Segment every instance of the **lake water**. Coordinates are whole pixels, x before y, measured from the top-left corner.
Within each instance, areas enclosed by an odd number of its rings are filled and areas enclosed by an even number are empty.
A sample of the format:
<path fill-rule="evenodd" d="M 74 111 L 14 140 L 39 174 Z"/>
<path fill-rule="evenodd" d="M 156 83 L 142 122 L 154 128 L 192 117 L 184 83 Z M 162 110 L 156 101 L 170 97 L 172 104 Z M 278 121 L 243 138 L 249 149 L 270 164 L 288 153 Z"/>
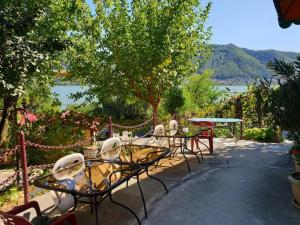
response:
<path fill-rule="evenodd" d="M 216 87 L 218 88 L 217 89 L 219 90 L 228 92 L 232 94 L 242 93 L 247 92 L 247 88 L 249 88 L 245 85 L 246 86 L 237 86 L 223 85 L 225 86 L 221 85 Z"/>
<path fill-rule="evenodd" d="M 65 109 L 68 105 L 73 104 L 81 104 L 84 100 L 85 99 L 81 99 L 77 101 L 75 101 L 72 99 L 70 99 L 71 94 L 75 94 L 76 92 L 80 92 L 85 90 L 88 88 L 84 86 L 72 85 L 67 85 L 65 86 L 55 86 L 52 88 L 53 92 L 58 94 L 59 95 L 58 97 L 59 99 L 62 103 L 62 108 Z M 217 89 L 222 91 L 226 91 L 230 94 L 234 94 L 246 92 L 247 90 L 247 86 L 239 86 L 219 85 L 221 86 L 217 86 Z"/>
<path fill-rule="evenodd" d="M 79 99 L 78 101 L 74 101 L 74 100 L 70 98 L 71 94 L 74 94 L 78 92 L 81 92 L 87 89 L 87 87 L 76 85 L 68 85 L 64 86 L 54 86 L 52 89 L 53 92 L 57 94 L 58 94 L 58 98 L 59 100 L 62 104 L 62 108 L 65 109 L 68 105 L 75 104 L 79 104 L 83 103 L 84 99 Z"/>

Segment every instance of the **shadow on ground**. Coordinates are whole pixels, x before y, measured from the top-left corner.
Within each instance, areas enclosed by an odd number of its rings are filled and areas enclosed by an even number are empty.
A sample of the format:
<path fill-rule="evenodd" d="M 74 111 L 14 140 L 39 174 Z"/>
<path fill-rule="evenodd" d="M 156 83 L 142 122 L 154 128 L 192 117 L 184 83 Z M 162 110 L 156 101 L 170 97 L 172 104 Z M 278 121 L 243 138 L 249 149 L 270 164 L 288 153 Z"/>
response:
<path fill-rule="evenodd" d="M 183 183 L 195 173 L 188 174 L 187 167 L 181 156 L 171 159 L 173 160 L 165 159 L 161 160 L 158 167 L 151 169 L 151 174 L 160 179 L 165 183 L 169 191 Z M 99 216 L 99 222 L 104 225 L 137 224 L 136 219 L 126 210 L 114 204 L 107 198 L 102 202 L 100 203 Z M 136 213 L 141 220 L 145 218 L 141 196 L 135 179 L 131 179 L 128 188 L 124 185 L 118 190 L 113 193 L 113 199 L 129 207 L 136 212 Z M 140 183 L 145 197 L 148 213 L 150 213 L 156 203 L 166 195 L 164 188 L 160 183 L 153 179 L 145 176 L 144 174 Z M 90 206 L 86 205 L 80 205 L 75 212 L 79 224 L 95 224 L 95 217 L 90 212 Z M 207 169 L 204 163 L 199 164 L 197 160 L 193 158 L 189 159 L 192 170 L 198 171 Z"/>

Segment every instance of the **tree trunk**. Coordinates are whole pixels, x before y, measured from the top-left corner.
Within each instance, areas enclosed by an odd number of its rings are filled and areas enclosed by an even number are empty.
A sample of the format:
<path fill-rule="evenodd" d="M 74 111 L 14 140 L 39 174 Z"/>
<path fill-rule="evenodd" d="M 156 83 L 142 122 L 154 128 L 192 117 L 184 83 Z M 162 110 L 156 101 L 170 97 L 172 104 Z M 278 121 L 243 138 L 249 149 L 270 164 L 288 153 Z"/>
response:
<path fill-rule="evenodd" d="M 152 104 L 153 114 L 153 118 L 154 116 L 153 121 L 153 129 L 154 129 L 158 122 L 158 118 L 157 120 L 158 116 L 158 109 L 159 103 L 152 103 L 151 106 Z"/>
<path fill-rule="evenodd" d="M 18 100 L 18 96 L 8 96 L 3 98 L 4 108 L 2 112 L 2 117 L 0 123 L 0 147 L 4 145 L 7 141 L 8 136 L 9 120 L 10 120 L 12 115 L 15 110 L 17 101 Z"/>

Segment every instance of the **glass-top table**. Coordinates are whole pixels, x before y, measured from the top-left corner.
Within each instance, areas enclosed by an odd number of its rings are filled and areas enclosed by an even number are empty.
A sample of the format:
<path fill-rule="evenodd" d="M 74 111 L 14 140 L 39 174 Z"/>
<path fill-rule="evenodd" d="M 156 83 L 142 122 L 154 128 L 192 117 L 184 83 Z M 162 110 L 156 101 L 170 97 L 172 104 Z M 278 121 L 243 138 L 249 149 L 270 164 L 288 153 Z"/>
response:
<path fill-rule="evenodd" d="M 196 118 L 188 119 L 188 121 L 195 122 L 206 122 L 223 123 L 236 123 L 241 122 L 244 120 L 237 118 L 209 118 L 205 117 L 207 118 Z"/>
<path fill-rule="evenodd" d="M 154 176 L 149 173 L 149 167 L 153 166 L 157 166 L 160 160 L 166 157 L 170 154 L 170 149 L 165 147 L 157 146 L 142 145 L 134 144 L 124 144 L 126 145 L 122 145 L 122 149 L 120 157 L 120 161 L 136 164 L 140 166 L 141 166 L 141 170 L 140 170 L 138 175 L 144 174 L 145 172 L 148 177 L 153 179 L 159 182 L 164 188 L 166 193 L 168 193 L 168 191 L 167 187 L 164 182 L 160 179 Z M 143 193 L 141 188 L 139 184 L 139 176 L 136 176 L 141 195 L 143 202 L 145 216 L 147 219 L 147 210 Z"/>
<path fill-rule="evenodd" d="M 203 155 L 201 150 L 199 146 L 197 146 L 198 150 L 196 151 L 188 145 L 189 141 L 193 142 L 202 133 L 212 128 L 206 128 L 204 127 L 200 128 L 193 126 L 188 126 L 181 129 L 178 129 L 178 132 L 174 135 L 152 135 L 152 137 L 154 137 L 160 142 L 162 142 L 162 145 L 165 144 L 171 149 L 171 154 L 173 154 L 178 148 L 184 157 L 188 170 L 188 172 L 191 172 L 190 165 L 187 156 L 187 154 L 191 154 L 195 156 L 200 164 L 202 159 L 203 161 Z M 200 159 L 198 155 L 200 152 L 201 160 Z"/>
<path fill-rule="evenodd" d="M 36 179 L 34 185 L 41 188 L 51 190 L 57 192 L 63 192 L 72 195 L 74 198 L 74 204 L 73 211 L 77 206 L 78 202 L 86 203 L 91 205 L 91 210 L 93 213 L 93 206 L 95 209 L 95 214 L 96 224 L 98 224 L 98 207 L 100 203 L 104 198 L 109 197 L 112 202 L 130 211 L 137 220 L 140 225 L 141 223 L 135 212 L 126 206 L 115 201 L 112 197 L 112 191 L 119 186 L 134 176 L 138 175 L 141 169 L 141 167 L 137 164 L 118 161 L 112 161 L 110 162 L 97 159 L 93 160 L 88 160 L 83 163 L 81 162 L 74 163 L 64 168 L 62 168 L 49 175 Z"/>
<path fill-rule="evenodd" d="M 135 163 L 143 167 L 147 167 L 152 165 L 160 160 L 170 153 L 170 149 L 165 147 L 157 146 L 144 145 L 132 144 L 127 144 L 122 146 L 121 156 L 120 156 L 122 161 L 127 162 Z"/>

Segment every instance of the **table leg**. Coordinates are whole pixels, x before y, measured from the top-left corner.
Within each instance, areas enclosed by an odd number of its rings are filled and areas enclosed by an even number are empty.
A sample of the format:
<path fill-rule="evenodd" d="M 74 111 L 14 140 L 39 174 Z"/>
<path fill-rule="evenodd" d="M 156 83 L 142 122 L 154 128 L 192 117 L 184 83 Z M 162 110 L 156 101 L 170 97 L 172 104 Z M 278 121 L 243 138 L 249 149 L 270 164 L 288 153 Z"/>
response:
<path fill-rule="evenodd" d="M 142 189 L 140 185 L 140 182 L 139 175 L 137 175 L 137 182 L 139 189 L 142 199 L 144 209 L 145 217 L 146 219 L 148 217 L 147 212 L 146 204 L 145 201 Z"/>
<path fill-rule="evenodd" d="M 195 155 L 195 156 L 197 159 L 200 164 L 201 162 L 201 161 L 199 157 L 198 156 L 197 152 L 194 151 L 188 148 L 188 142 L 189 138 L 185 138 L 187 139 L 184 149 L 185 150 L 189 151 L 191 154 Z M 201 143 L 203 143 L 199 141 L 200 140 L 195 138 L 191 138 L 191 141 L 195 140 L 196 148 L 199 149 L 200 149 L 199 146 L 198 141 Z M 202 156 L 202 152 L 200 150 L 200 152 Z M 202 159 L 203 161 L 203 156 Z"/>
<path fill-rule="evenodd" d="M 187 146 L 188 138 L 184 138 L 184 143 L 182 147 L 181 148 L 181 152 L 184 157 L 185 160 L 188 168 L 188 172 L 190 173 L 191 171 L 189 163 L 187 157 L 186 157 L 184 149 L 188 147 Z"/>
<path fill-rule="evenodd" d="M 91 214 L 93 214 L 93 207 L 94 209 L 93 201 L 93 197 L 91 197 L 91 205 L 90 206 L 91 210 Z"/>
<path fill-rule="evenodd" d="M 244 139 L 243 138 L 243 123 L 241 120 L 240 125 L 240 140 Z"/>
<path fill-rule="evenodd" d="M 236 130 L 236 123 L 233 123 L 233 137 L 235 141 L 235 145 L 237 143 Z"/>
<path fill-rule="evenodd" d="M 168 190 L 166 186 L 163 181 L 160 180 L 160 179 L 153 176 L 149 174 L 148 168 L 147 166 L 146 171 L 147 176 L 157 181 L 162 184 L 166 192 L 167 195 L 168 191 Z"/>
<path fill-rule="evenodd" d="M 111 202 L 117 205 L 126 209 L 135 217 L 138 222 L 139 225 L 143 225 L 142 224 L 140 220 L 134 211 L 128 207 L 120 203 L 115 201 L 116 200 L 113 200 L 111 192 L 109 193 L 108 194 Z"/>
<path fill-rule="evenodd" d="M 95 221 L 96 223 L 94 224 L 99 225 L 98 220 L 98 208 L 97 197 L 94 197 L 93 202 L 95 209 Z"/>

